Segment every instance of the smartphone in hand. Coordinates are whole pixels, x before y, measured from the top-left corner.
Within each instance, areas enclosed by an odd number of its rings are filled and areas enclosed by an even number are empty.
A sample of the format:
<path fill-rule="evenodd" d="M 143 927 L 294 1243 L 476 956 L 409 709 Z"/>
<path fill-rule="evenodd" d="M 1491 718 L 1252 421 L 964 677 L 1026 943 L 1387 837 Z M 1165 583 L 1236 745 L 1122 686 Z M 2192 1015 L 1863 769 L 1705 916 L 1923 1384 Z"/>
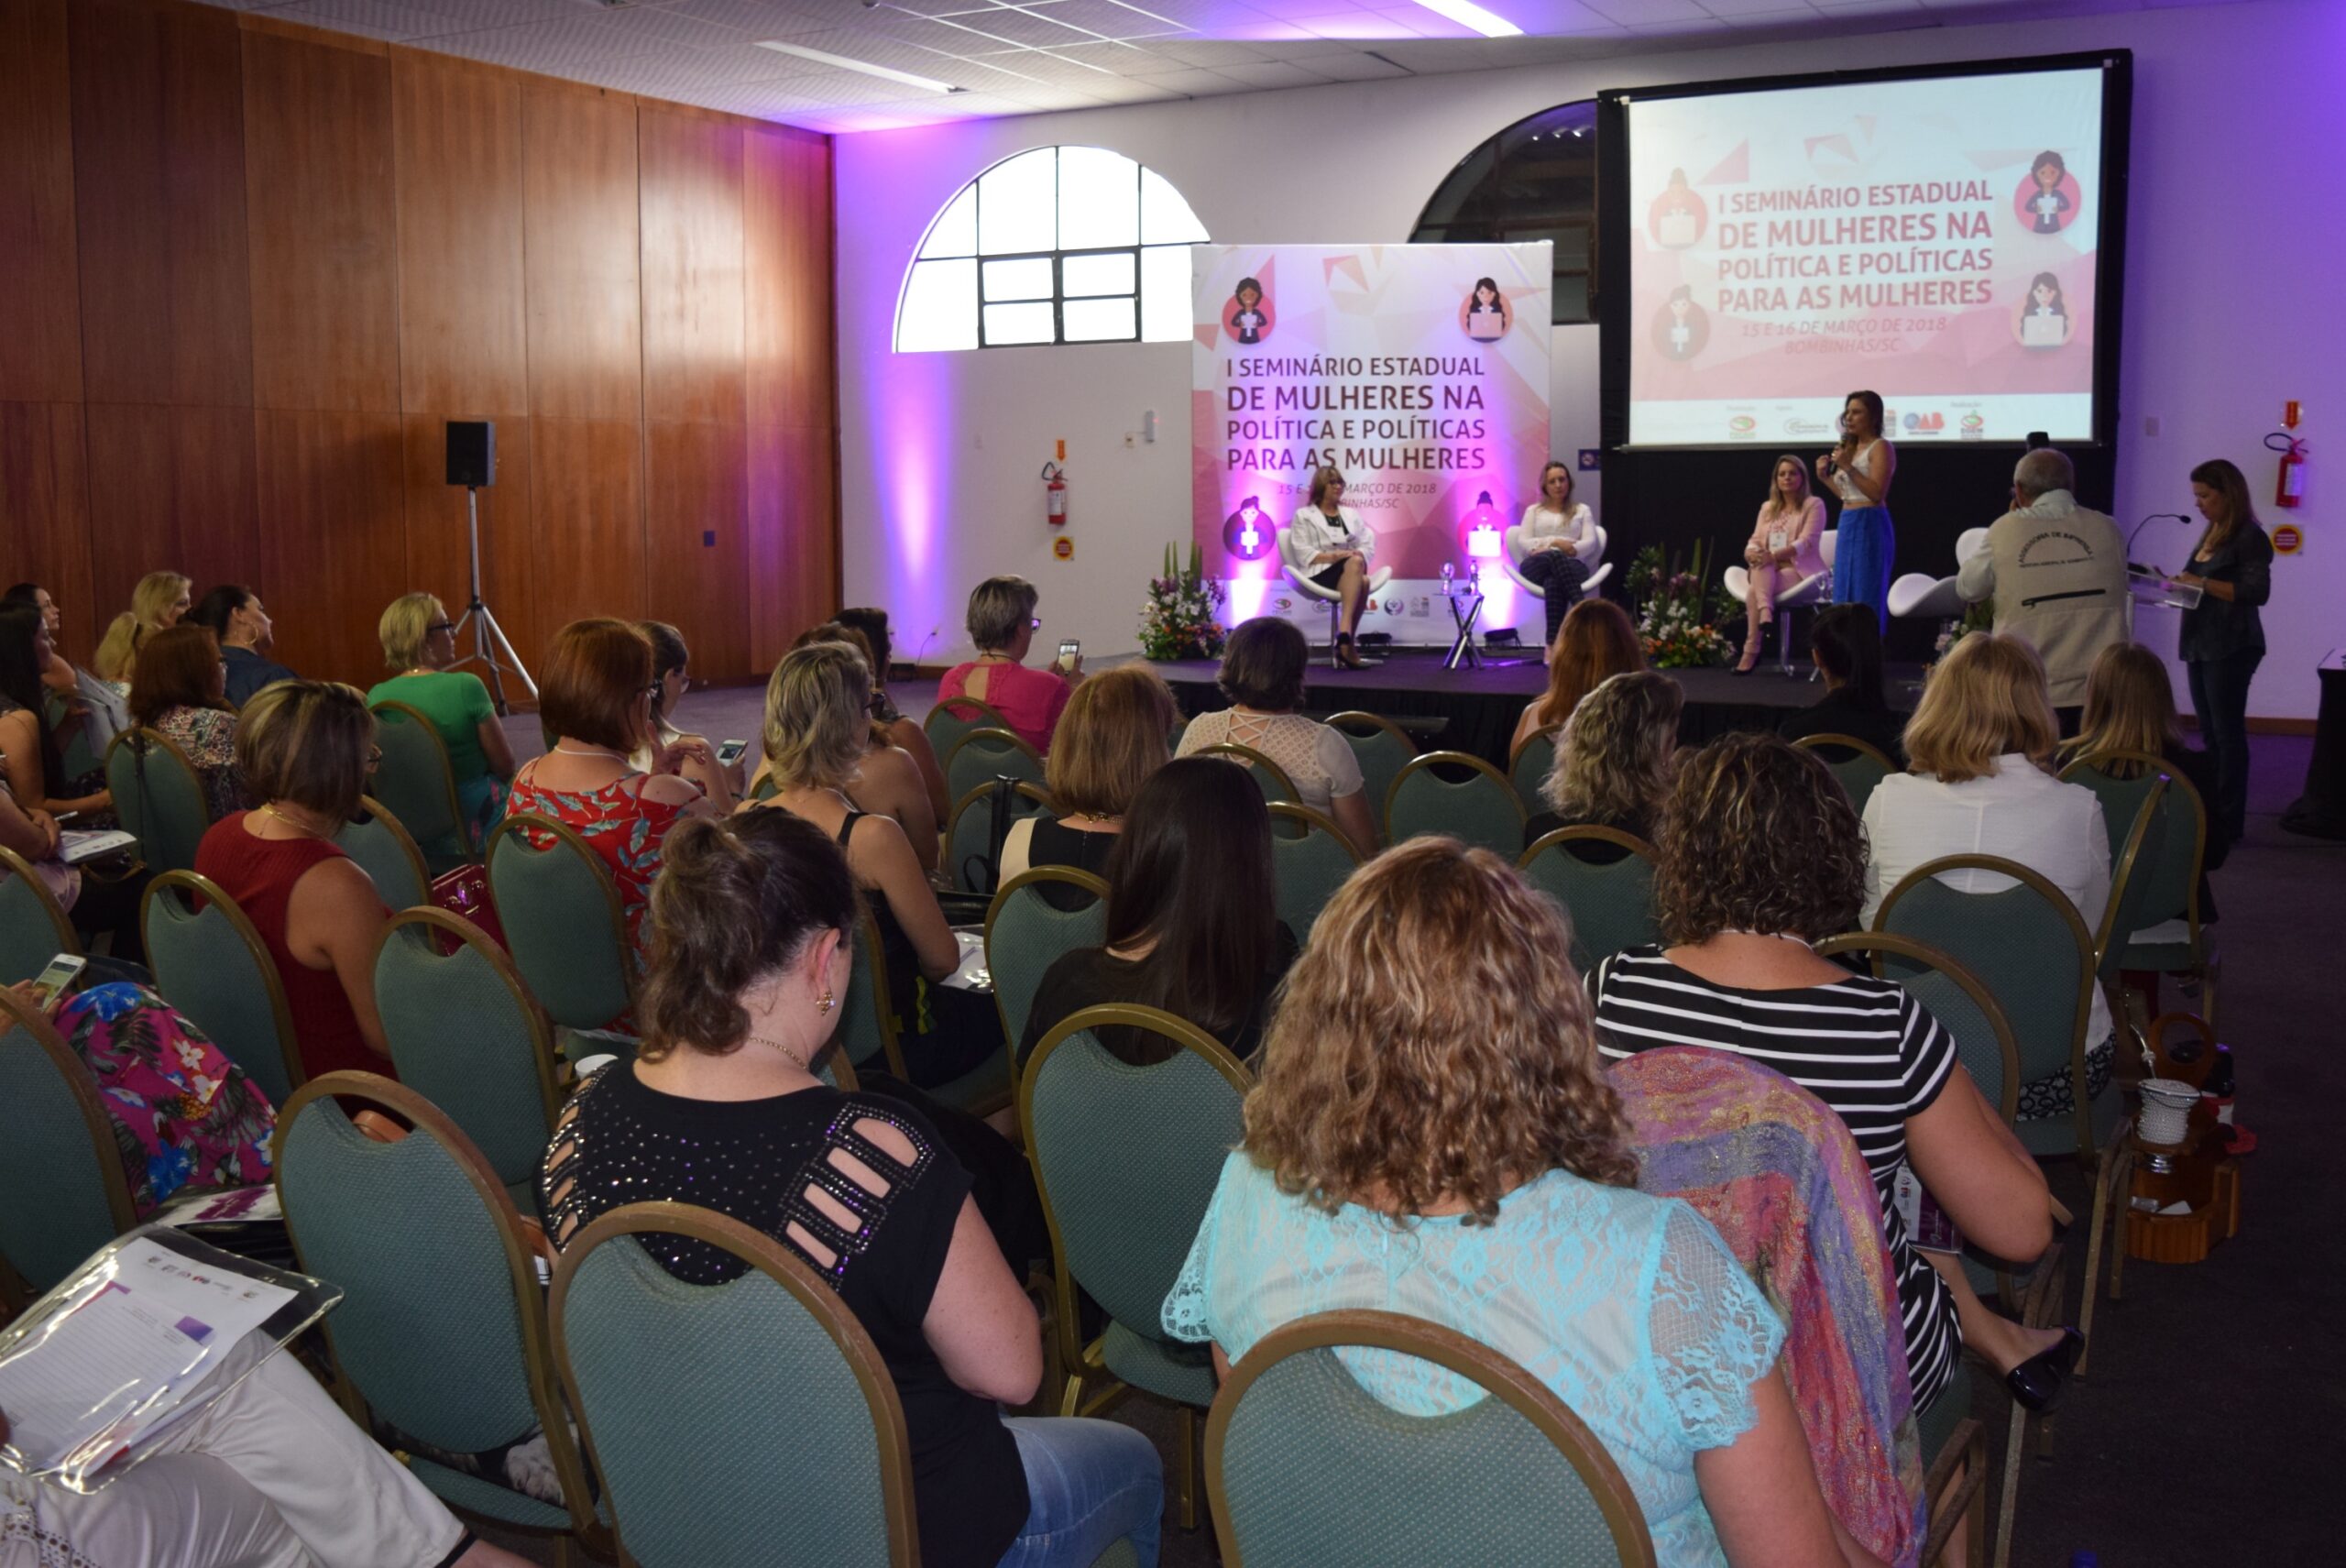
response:
<path fill-rule="evenodd" d="M 31 983 L 33 1004 L 44 1014 L 79 981 L 87 963 L 86 958 L 60 952 L 53 957 Z"/>
<path fill-rule="evenodd" d="M 749 744 L 748 740 L 736 739 L 723 741 L 716 751 L 716 761 L 720 766 L 730 767 L 743 756 Z"/>
<path fill-rule="evenodd" d="M 1060 642 L 1057 664 L 1062 672 L 1072 673 L 1080 658 L 1080 639 L 1066 639 Z"/>

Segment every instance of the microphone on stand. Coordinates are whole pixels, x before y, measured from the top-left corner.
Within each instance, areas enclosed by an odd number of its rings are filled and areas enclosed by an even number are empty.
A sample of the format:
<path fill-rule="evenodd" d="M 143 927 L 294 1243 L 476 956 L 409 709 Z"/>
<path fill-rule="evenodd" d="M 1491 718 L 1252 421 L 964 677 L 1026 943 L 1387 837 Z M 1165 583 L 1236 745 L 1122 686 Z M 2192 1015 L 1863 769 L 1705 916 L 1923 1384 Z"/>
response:
<path fill-rule="evenodd" d="M 2147 515 L 2138 522 L 2128 536 L 2126 543 L 2126 554 L 2129 560 L 2132 558 L 2134 542 L 2141 532 L 2151 521 L 2163 520 L 2180 521 L 2187 523 L 2190 520 L 2188 514 L 2163 513 L 2154 513 Z"/>

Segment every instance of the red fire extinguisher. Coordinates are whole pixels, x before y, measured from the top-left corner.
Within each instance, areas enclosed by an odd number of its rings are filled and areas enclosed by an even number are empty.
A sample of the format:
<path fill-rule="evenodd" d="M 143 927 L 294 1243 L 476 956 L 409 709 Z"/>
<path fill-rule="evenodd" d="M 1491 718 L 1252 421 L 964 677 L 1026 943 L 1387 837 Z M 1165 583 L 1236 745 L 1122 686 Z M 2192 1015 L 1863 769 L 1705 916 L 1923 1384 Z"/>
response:
<path fill-rule="evenodd" d="M 1058 463 L 1047 462 L 1042 470 L 1046 498 L 1047 522 L 1053 527 L 1064 526 L 1068 520 L 1068 499 L 1065 471 Z"/>
<path fill-rule="evenodd" d="M 2300 505 L 2305 491 L 2308 444 L 2283 432 L 2275 432 L 2266 437 L 2267 447 L 2281 454 L 2275 504 L 2279 507 L 2293 509 Z"/>

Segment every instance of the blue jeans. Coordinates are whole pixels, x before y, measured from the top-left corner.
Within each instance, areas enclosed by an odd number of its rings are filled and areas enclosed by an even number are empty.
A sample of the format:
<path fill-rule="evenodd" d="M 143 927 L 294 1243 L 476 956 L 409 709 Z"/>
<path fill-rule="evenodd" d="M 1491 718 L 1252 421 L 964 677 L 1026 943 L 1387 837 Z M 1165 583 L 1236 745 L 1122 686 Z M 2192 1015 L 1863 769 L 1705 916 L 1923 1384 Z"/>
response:
<path fill-rule="evenodd" d="M 1833 581 L 1833 601 L 1839 604 L 1863 604 L 1874 609 L 1882 630 L 1886 630 L 1887 595 L 1891 577 L 1896 535 L 1886 507 L 1843 507 L 1836 528 Z"/>
<path fill-rule="evenodd" d="M 1107 1420 L 1062 1418 L 1004 1418 L 1017 1444 L 1030 1494 L 1030 1513 L 1025 1528 L 1000 1561 L 1001 1568 L 1089 1568 L 1115 1541 L 1130 1539 L 1141 1568 L 1155 1568 L 1158 1558 L 1163 1497 L 1161 1462 L 1153 1442 L 1135 1429 Z"/>
<path fill-rule="evenodd" d="M 2248 784 L 2249 747 L 2245 723 L 2249 687 L 2264 651 L 2251 650 L 2216 660 L 2193 659 L 2186 662 L 2188 685 L 2205 750 L 2213 759 L 2217 779 L 2216 798 L 2207 804 L 2213 830 L 2236 842 L 2243 834 Z"/>

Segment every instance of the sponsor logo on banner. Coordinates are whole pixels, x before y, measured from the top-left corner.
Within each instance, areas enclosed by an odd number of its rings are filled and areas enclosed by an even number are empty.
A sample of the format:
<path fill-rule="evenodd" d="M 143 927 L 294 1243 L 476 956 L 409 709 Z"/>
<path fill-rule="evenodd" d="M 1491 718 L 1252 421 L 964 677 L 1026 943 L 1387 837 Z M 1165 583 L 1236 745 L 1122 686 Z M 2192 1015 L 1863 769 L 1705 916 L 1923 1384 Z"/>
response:
<path fill-rule="evenodd" d="M 1411 599 L 1409 613 L 1412 619 L 1425 619 L 1431 616 L 1431 598 L 1422 595 Z"/>
<path fill-rule="evenodd" d="M 1961 439 L 1968 441 L 1979 441 L 1984 438 L 1986 421 L 1980 413 L 1973 411 L 1963 415 L 1960 422 L 1959 432 Z"/>
<path fill-rule="evenodd" d="M 1402 606 L 1402 601 L 1397 598 L 1384 602 L 1383 609 L 1385 613 L 1389 616 L 1397 616 L 1401 613 Z"/>
<path fill-rule="evenodd" d="M 1729 419 L 1727 425 L 1729 434 L 1736 439 L 1749 439 L 1756 433 L 1757 421 L 1749 415 L 1736 415 Z"/>
<path fill-rule="evenodd" d="M 1784 420 L 1782 427 L 1783 433 L 1793 436 L 1823 436 L 1829 433 L 1829 427 L 1825 422 L 1819 421 L 1803 420 L 1795 417 Z"/>
<path fill-rule="evenodd" d="M 1944 415 L 1935 411 L 1927 414 L 1907 413 L 1903 419 L 1903 427 L 1908 433 L 1917 434 L 1934 434 L 1942 432 L 1945 427 Z"/>
<path fill-rule="evenodd" d="M 1274 607 L 1280 612 L 1284 614 L 1291 610 L 1295 605 L 1291 597 L 1283 596 L 1274 600 Z"/>

